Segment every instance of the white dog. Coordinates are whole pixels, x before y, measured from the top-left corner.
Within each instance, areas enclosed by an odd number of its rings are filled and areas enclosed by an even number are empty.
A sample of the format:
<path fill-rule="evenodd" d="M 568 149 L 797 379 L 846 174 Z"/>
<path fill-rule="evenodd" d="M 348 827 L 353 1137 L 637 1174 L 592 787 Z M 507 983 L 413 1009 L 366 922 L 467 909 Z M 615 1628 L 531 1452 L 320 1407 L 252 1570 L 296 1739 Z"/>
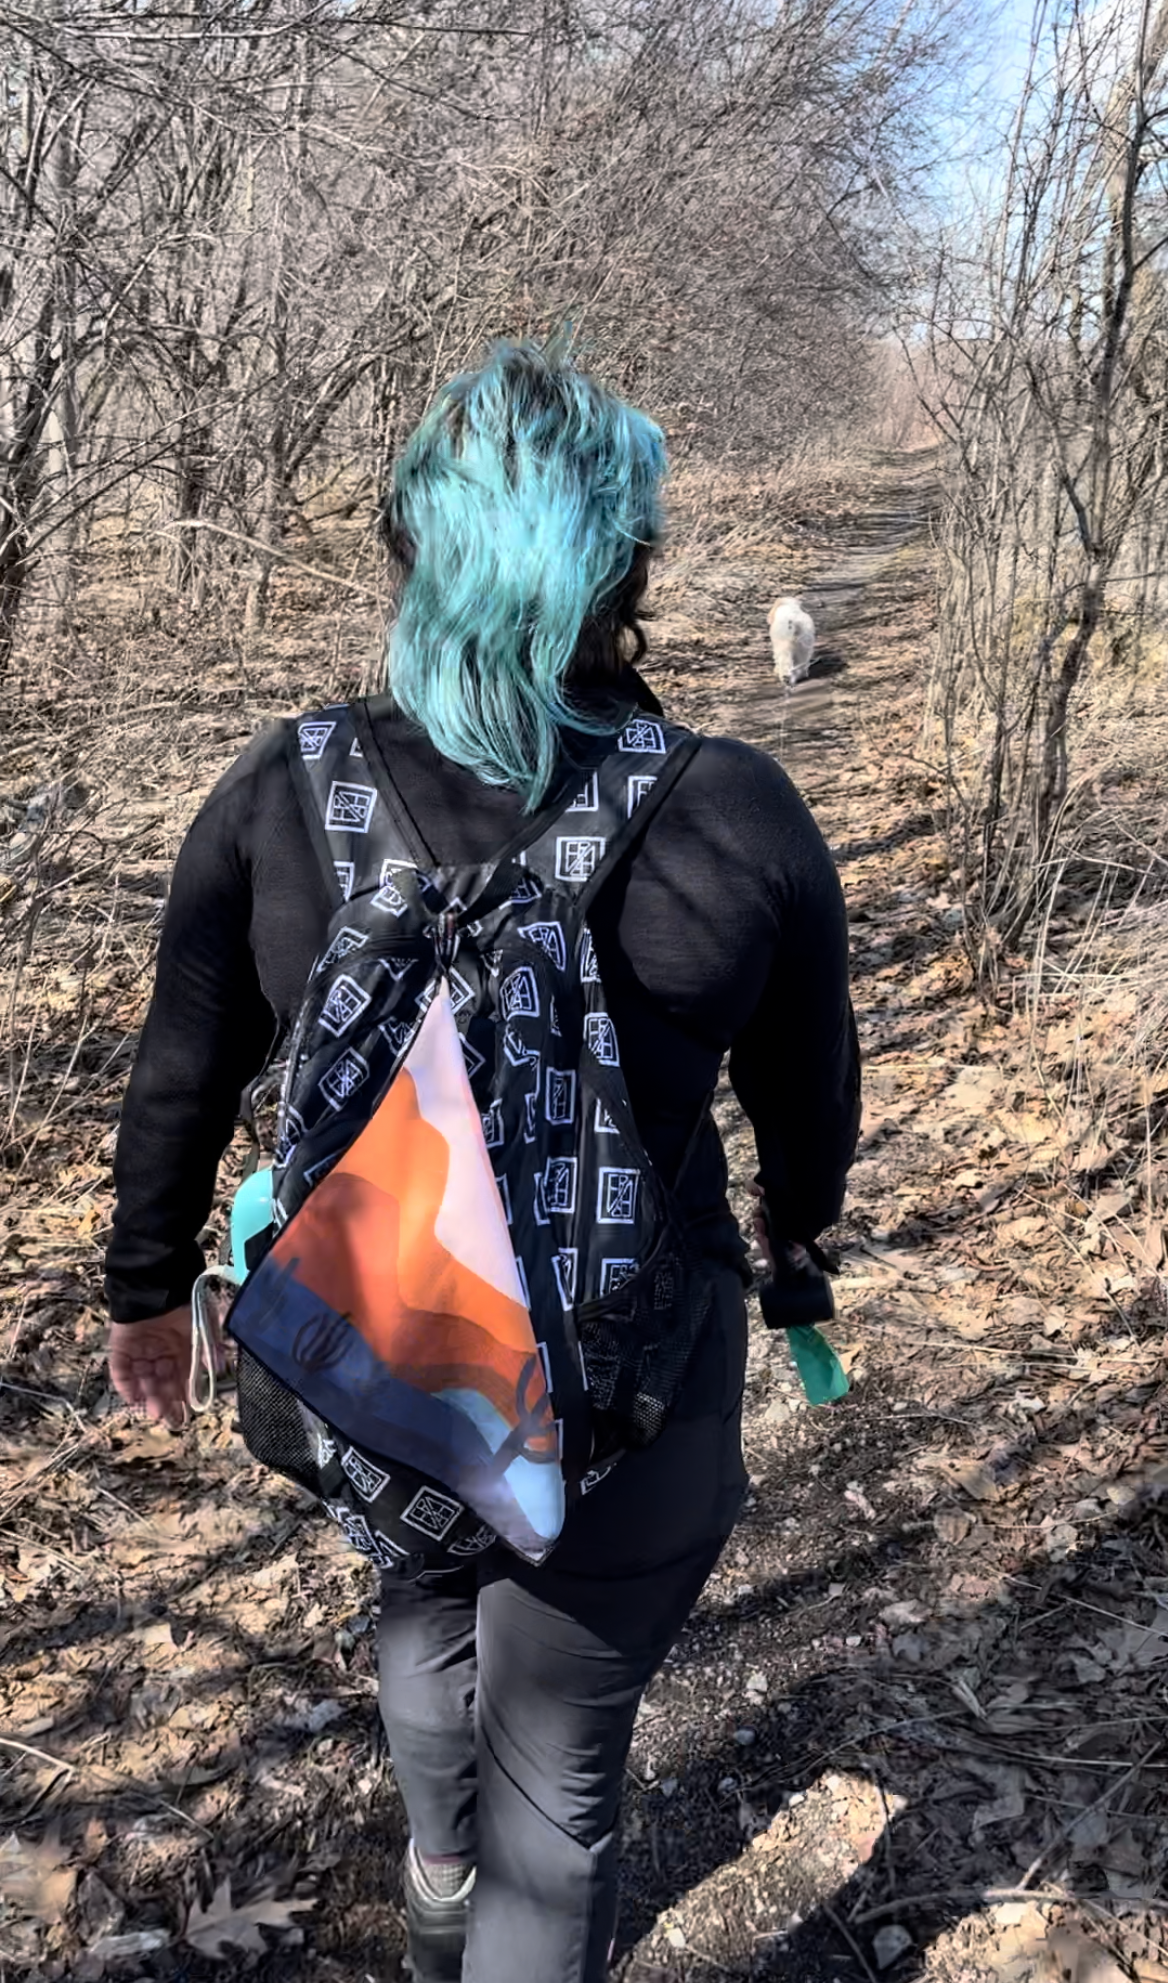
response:
<path fill-rule="evenodd" d="M 788 597 L 775 602 L 767 616 L 771 637 L 775 675 L 793 685 L 806 677 L 810 671 L 815 641 L 815 623 L 796 598 Z"/>

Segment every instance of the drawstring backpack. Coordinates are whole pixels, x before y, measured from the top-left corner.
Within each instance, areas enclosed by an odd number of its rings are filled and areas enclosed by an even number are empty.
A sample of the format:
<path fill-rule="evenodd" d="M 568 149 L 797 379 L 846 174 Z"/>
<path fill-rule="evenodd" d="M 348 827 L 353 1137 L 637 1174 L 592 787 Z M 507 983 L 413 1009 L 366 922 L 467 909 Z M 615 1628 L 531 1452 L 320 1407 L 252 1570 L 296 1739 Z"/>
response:
<path fill-rule="evenodd" d="M 367 703 L 334 706 L 299 722 L 295 774 L 302 806 L 337 905 L 292 1034 L 278 1112 L 268 1228 L 247 1240 L 247 1273 L 227 1319 L 238 1348 L 239 1418 L 252 1455 L 315 1493 L 353 1545 L 383 1569 L 409 1577 L 452 1570 L 499 1541 L 532 1564 L 549 1555 L 574 1500 L 597 1484 L 625 1451 L 650 1444 L 664 1423 L 710 1306 L 710 1278 L 690 1256 L 674 1192 L 654 1170 L 638 1135 L 586 917 L 595 894 L 692 758 L 698 738 L 651 715 L 633 715 L 605 757 L 517 833 L 488 865 L 438 866 L 402 802 L 376 743 Z"/>

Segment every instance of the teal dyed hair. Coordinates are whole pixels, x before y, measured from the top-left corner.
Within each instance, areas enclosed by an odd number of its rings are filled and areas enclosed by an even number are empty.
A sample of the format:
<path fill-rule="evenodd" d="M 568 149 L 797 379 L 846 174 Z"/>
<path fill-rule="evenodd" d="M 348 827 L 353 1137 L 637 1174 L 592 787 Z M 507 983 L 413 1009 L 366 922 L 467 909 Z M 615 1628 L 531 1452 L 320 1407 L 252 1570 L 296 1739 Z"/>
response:
<path fill-rule="evenodd" d="M 438 751 L 490 784 L 516 788 L 531 811 L 547 793 L 566 728 L 598 735 L 619 727 L 618 652 L 623 628 L 633 630 L 639 655 L 645 646 L 634 616 L 644 586 L 648 552 L 661 535 L 660 485 L 665 469 L 664 437 L 650 420 L 587 377 L 555 350 L 524 343 L 499 345 L 481 370 L 457 377 L 438 394 L 398 461 L 382 513 L 383 535 L 406 571 L 388 650 L 388 684 L 395 703 L 427 732 Z M 611 689 L 606 701 L 573 695 L 592 675 Z"/>

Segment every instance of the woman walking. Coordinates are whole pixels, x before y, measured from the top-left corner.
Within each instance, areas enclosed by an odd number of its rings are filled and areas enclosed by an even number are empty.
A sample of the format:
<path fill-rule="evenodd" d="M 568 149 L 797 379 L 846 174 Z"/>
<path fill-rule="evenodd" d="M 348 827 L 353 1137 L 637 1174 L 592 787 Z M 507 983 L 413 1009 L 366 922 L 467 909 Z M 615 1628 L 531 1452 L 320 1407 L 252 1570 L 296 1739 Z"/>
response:
<path fill-rule="evenodd" d="M 379 1627 L 380 1707 L 411 1830 L 404 1879 L 412 1970 L 421 1983 L 601 1983 L 616 1923 L 619 1794 L 638 1702 L 681 1630 L 735 1522 L 745 1486 L 740 1431 L 746 1345 L 744 1244 L 726 1200 L 726 1164 L 709 1106 L 723 1059 L 755 1135 L 768 1229 L 797 1253 L 838 1216 L 857 1129 L 858 1075 L 842 896 L 824 843 L 794 788 L 771 757 L 729 739 L 703 738 L 602 879 L 588 909 L 588 929 L 642 1146 L 677 1207 L 706 1316 L 659 1436 L 606 1473 L 570 1509 L 562 1537 L 545 1562 L 530 1563 L 499 1545 L 415 1581 L 384 1574 Z M 646 648 L 637 618 L 661 524 L 662 439 L 654 425 L 552 352 L 506 344 L 440 394 L 403 454 L 383 510 L 383 535 L 401 578 L 384 694 L 366 704 L 362 731 L 417 838 L 444 867 L 491 864 L 551 795 L 583 791 L 627 737 L 651 735 L 662 712 L 635 668 Z M 241 1094 L 296 1016 L 346 880 L 339 864 L 335 890 L 318 860 L 296 770 L 297 724 L 280 724 L 257 739 L 211 793 L 180 850 L 162 934 L 154 993 L 125 1101 L 116 1160 L 117 1208 L 107 1262 L 111 1375 L 122 1397 L 176 1426 L 185 1419 L 192 1285 L 202 1266 L 198 1243 Z"/>

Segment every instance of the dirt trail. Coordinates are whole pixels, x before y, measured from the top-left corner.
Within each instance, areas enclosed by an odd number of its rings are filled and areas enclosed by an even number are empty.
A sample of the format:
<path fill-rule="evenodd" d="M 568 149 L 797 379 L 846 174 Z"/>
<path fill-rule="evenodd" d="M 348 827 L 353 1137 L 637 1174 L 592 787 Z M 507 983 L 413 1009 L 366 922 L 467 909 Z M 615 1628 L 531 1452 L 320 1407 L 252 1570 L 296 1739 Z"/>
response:
<path fill-rule="evenodd" d="M 617 1969 L 621 1982 L 1028 1983 L 1167 1978 L 1164 1673 L 1167 1333 L 1160 1284 L 1123 1255 L 1129 1208 L 1087 1126 L 1060 1104 L 1056 1040 L 1040 1067 L 1026 1026 L 971 999 L 916 734 L 932 607 L 925 464 L 874 461 L 859 487 L 811 490 L 803 519 L 775 513 L 765 485 L 744 489 L 664 571 L 648 669 L 673 714 L 770 748 L 791 765 L 833 848 L 848 898 L 868 1105 L 843 1225 L 835 1339 L 854 1383 L 850 1397 L 827 1412 L 806 1409 L 782 1346 L 753 1325 L 744 1424 L 752 1491 L 741 1524 L 637 1724 L 624 1815 L 626 1870 Z M 180 629 L 119 646 L 120 623 L 45 691 L 27 777 L 44 780 L 58 734 L 104 796 L 44 851 L 36 898 L 5 897 L 41 947 L 16 1121 L 25 1154 L 2 1214 L 0 1323 L 0 1983 L 223 1983 L 387 1983 L 398 1975 L 404 1929 L 395 1894 L 403 1815 L 376 1734 L 371 1575 L 328 1526 L 241 1451 L 229 1398 L 179 1438 L 131 1424 L 107 1391 L 98 1277 L 113 1124 L 142 1002 L 166 869 L 189 811 L 262 717 L 336 694 L 341 632 L 327 589 L 295 580 L 262 652 L 196 652 Z M 774 597 L 803 589 L 820 626 L 816 675 L 787 695 L 774 683 L 764 617 Z M 740 1217 L 754 1152 L 729 1094 L 719 1103 Z M 343 616 L 344 653 L 354 681 L 377 633 Z M 110 733 L 105 689 L 121 653 L 122 729 Z"/>
<path fill-rule="evenodd" d="M 983 1012 L 969 994 L 946 867 L 915 753 L 931 615 L 927 466 L 876 463 L 861 512 L 833 522 L 833 549 L 798 585 L 818 621 L 821 653 L 814 678 L 784 694 L 771 677 L 762 621 L 771 599 L 792 586 L 789 550 L 750 558 L 712 584 L 700 647 L 674 665 L 670 705 L 773 751 L 794 772 L 834 850 L 848 896 L 868 1106 L 843 1225 L 836 1340 L 854 1381 L 851 1397 L 829 1412 L 808 1411 L 782 1351 L 754 1319 L 743 1430 L 754 1492 L 683 1642 L 647 1700 L 634 1749 L 628 1836 L 627 1983 L 763 1976 L 790 1983 L 931 1977 L 937 1983 L 1042 1983 L 1057 1976 L 1121 1978 L 1092 1940 L 1102 1920 L 1056 1905 L 1065 1890 L 1163 1894 L 1165 1865 L 1152 1684 L 1135 1676 L 1136 1643 L 1168 1655 L 1155 1626 L 1163 1547 L 1154 1523 L 1165 1454 L 1163 1305 L 1157 1287 L 1133 1295 L 1121 1318 L 1079 1242 L 1080 1203 L 1063 1186 L 1068 1162 L 1025 1028 Z M 755 1153 L 729 1094 L 719 1106 L 740 1219 Z M 1129 1804 L 1103 1824 L 1097 1804 L 1136 1784 Z M 1137 1929 L 1124 1952 L 1149 1954 Z"/>
<path fill-rule="evenodd" d="M 823 570 L 803 580 L 799 593 L 816 624 L 817 644 L 811 676 L 784 692 L 769 670 L 736 679 L 702 711 L 705 728 L 737 736 L 775 754 L 798 780 L 806 766 L 817 771 L 847 749 L 850 696 L 863 690 L 862 640 L 868 616 L 882 609 L 873 603 L 874 589 L 892 559 L 924 531 L 933 495 L 930 484 L 918 474 L 914 481 L 893 481 L 889 495 L 846 523 L 849 547 Z"/>

